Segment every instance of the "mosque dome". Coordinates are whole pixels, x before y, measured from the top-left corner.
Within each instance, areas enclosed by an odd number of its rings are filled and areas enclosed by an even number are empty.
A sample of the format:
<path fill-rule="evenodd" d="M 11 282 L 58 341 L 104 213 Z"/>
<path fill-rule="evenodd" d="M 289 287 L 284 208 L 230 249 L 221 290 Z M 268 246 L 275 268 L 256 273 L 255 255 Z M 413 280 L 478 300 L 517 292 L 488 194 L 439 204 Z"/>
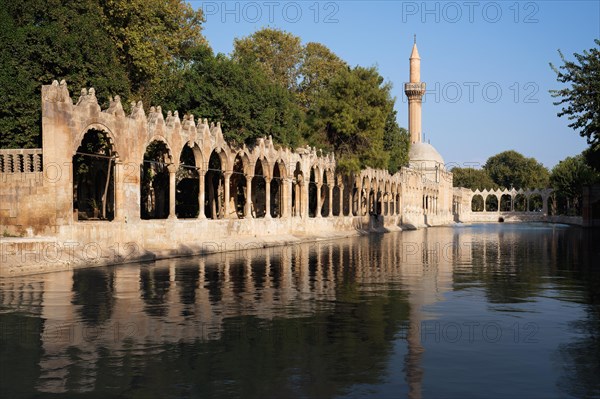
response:
<path fill-rule="evenodd" d="M 413 143 L 410 145 L 409 156 L 409 163 L 412 168 L 423 169 L 434 169 L 437 167 L 442 168 L 444 165 L 444 161 L 442 157 L 432 145 L 428 143 Z"/>

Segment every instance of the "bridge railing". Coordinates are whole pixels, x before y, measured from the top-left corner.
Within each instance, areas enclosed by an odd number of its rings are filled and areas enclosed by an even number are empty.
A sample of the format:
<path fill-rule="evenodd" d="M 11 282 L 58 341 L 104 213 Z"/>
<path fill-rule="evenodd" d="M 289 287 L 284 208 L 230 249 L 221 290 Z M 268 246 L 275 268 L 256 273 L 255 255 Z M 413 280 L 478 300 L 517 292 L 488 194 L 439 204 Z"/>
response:
<path fill-rule="evenodd" d="M 29 173 L 42 172 L 43 164 L 42 149 L 38 148 L 39 149 L 0 149 L 0 173 L 7 174 Z"/>

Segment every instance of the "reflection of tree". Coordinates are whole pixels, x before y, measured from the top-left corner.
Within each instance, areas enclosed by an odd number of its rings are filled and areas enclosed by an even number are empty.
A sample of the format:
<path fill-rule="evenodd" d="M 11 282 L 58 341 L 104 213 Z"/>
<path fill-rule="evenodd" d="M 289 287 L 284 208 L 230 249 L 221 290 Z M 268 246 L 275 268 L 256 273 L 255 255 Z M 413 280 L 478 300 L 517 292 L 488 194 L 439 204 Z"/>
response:
<path fill-rule="evenodd" d="M 404 293 L 396 291 L 387 296 L 369 298 L 348 286 L 350 296 L 331 309 L 306 317 L 263 320 L 249 315 L 225 319 L 220 340 L 200 341 L 191 343 L 165 344 L 160 354 L 149 355 L 135 361 L 136 366 L 135 379 L 140 382 L 131 386 L 131 378 L 125 378 L 119 368 L 106 367 L 102 372 L 104 380 L 112 383 L 103 386 L 130 386 L 130 393 L 143 397 L 170 396 L 272 398 L 312 397 L 327 398 L 347 393 L 354 384 L 379 384 L 387 367 L 395 335 L 408 318 L 408 305 Z M 129 350 L 124 353 L 123 364 L 131 364 L 137 356 L 135 350 Z M 98 363 L 106 365 L 108 353 L 101 353 Z"/>
<path fill-rule="evenodd" d="M 550 260 L 546 255 L 540 259 L 540 252 L 547 253 L 539 248 L 547 246 L 552 239 L 547 230 L 540 232 L 534 229 L 528 230 L 516 226 L 504 226 L 500 229 L 489 232 L 485 231 L 476 231 L 477 240 L 471 243 L 468 256 L 473 260 L 469 268 L 463 268 L 455 271 L 453 279 L 456 290 L 468 288 L 471 284 L 476 285 L 483 284 L 489 303 L 517 303 L 527 301 L 539 294 L 544 288 L 544 278 L 547 274 Z"/>
<path fill-rule="evenodd" d="M 30 314 L 18 312 L 12 313 L 1 312 L 0 317 L 0 398 L 34 397 L 32 382 L 38 380 L 40 374 L 39 363 L 43 355 L 43 350 L 40 337 L 44 328 L 44 318 L 34 317 Z M 28 383 L 14 383 L 22 381 Z"/>
<path fill-rule="evenodd" d="M 88 270 L 75 270 L 73 276 L 73 304 L 82 306 L 79 309 L 80 316 L 83 321 L 92 325 L 98 325 L 105 322 L 111 318 L 115 301 L 114 294 L 114 276 L 111 269 L 92 269 Z"/>
<path fill-rule="evenodd" d="M 585 296 L 582 300 L 587 304 L 585 308 L 587 312 L 586 318 L 570 325 L 570 328 L 579 338 L 559 348 L 559 363 L 563 368 L 563 375 L 558 382 L 558 387 L 567 394 L 577 397 L 600 397 L 600 383 L 598 377 L 600 373 L 600 271 L 597 265 L 600 254 L 597 244 L 600 240 L 600 230 L 581 230 L 581 236 L 571 235 L 560 243 L 563 247 L 561 253 L 569 252 L 580 261 L 566 263 L 567 268 L 572 265 L 572 270 L 563 269 L 558 272 L 567 278 L 575 280 L 565 288 L 569 290 L 575 284 L 583 287 Z"/>

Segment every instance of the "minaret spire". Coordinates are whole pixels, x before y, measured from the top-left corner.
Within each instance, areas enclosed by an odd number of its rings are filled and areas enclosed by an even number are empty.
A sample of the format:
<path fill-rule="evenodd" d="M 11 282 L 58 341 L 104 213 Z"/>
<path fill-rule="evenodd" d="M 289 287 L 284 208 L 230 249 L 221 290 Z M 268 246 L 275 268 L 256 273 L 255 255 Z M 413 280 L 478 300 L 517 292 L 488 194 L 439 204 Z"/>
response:
<path fill-rule="evenodd" d="M 410 82 L 405 84 L 405 94 L 407 95 L 409 102 L 409 131 L 411 139 L 411 143 L 418 143 L 422 142 L 421 115 L 422 101 L 422 97 L 425 93 L 425 83 L 420 82 L 420 58 L 417 47 L 415 33 L 413 48 L 409 59 L 410 63 Z"/>

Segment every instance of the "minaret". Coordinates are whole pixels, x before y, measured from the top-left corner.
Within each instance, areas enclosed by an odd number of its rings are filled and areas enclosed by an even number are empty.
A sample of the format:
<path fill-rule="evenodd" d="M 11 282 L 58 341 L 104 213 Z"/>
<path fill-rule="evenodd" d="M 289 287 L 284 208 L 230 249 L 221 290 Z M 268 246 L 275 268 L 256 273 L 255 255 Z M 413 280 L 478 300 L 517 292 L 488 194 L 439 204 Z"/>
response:
<path fill-rule="evenodd" d="M 411 143 L 420 143 L 422 140 L 421 113 L 422 105 L 422 98 L 425 93 L 425 83 L 420 82 L 420 58 L 417 47 L 415 34 L 414 44 L 410 58 L 410 82 L 405 84 L 405 93 L 409 102 L 409 113 L 408 117 L 409 123 L 409 130 L 411 141 Z"/>

